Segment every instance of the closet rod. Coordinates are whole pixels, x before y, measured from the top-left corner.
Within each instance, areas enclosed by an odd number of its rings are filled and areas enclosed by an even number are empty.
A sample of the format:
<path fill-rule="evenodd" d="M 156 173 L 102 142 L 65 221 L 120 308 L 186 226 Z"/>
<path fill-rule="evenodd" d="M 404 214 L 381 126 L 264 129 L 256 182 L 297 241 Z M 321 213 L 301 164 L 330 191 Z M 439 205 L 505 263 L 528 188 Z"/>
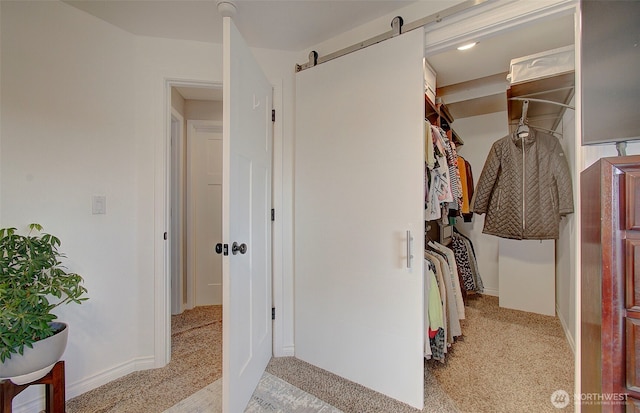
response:
<path fill-rule="evenodd" d="M 529 101 L 552 104 L 561 106 L 574 110 L 576 109 L 572 106 L 562 103 L 554 101 L 543 99 L 529 98 L 511 97 L 513 98 L 509 98 L 509 100 L 528 101 Z"/>
<path fill-rule="evenodd" d="M 533 97 L 541 95 L 545 95 L 551 93 L 567 91 L 573 92 L 574 88 L 574 86 L 568 86 L 564 87 L 560 87 L 551 89 L 546 89 L 535 92 L 528 93 L 524 94 L 518 94 L 517 96 L 522 98 Z"/>
<path fill-rule="evenodd" d="M 295 65 L 295 72 L 299 72 L 334 59 L 362 49 L 424 26 L 431 23 L 439 23 L 445 18 L 449 17 L 491 0 L 468 0 L 461 3 L 410 23 L 403 25 L 402 18 L 398 16 L 392 20 L 392 30 L 345 48 L 321 57 L 316 51 L 309 52 L 309 62 Z"/>

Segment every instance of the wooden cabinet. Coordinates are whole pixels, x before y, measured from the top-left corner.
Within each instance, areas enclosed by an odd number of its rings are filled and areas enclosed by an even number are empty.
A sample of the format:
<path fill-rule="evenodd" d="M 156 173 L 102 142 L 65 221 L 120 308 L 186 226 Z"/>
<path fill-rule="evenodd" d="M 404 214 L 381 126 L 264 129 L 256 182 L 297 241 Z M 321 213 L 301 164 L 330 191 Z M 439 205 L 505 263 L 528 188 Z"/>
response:
<path fill-rule="evenodd" d="M 640 411 L 640 198 L 640 156 L 601 158 L 581 174 L 581 269 L 582 275 L 581 298 L 581 378 L 582 394 L 596 400 L 583 402 L 582 412 L 631 412 Z"/>

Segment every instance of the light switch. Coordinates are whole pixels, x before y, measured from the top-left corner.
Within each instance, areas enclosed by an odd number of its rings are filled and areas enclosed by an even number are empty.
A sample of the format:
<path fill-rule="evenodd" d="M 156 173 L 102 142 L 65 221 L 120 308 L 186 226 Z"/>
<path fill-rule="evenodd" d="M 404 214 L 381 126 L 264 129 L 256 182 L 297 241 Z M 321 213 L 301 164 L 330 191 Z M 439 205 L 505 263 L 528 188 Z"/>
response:
<path fill-rule="evenodd" d="M 96 195 L 92 196 L 92 214 L 96 215 L 97 214 L 106 214 L 106 196 L 100 195 Z"/>

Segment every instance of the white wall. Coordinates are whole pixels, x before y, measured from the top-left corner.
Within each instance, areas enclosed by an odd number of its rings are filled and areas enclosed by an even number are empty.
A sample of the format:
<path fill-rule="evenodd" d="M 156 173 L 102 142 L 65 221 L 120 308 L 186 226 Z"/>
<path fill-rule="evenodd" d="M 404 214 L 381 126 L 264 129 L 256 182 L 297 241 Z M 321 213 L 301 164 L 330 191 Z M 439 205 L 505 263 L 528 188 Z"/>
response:
<path fill-rule="evenodd" d="M 508 134 L 508 117 L 507 112 L 498 112 L 490 114 L 466 118 L 456 119 L 452 125 L 454 129 L 464 141 L 464 145 L 458 148 L 458 153 L 466 159 L 472 166 L 474 185 L 478 182 L 486 159 L 493 143 Z M 498 269 L 498 244 L 499 238 L 482 233 L 485 215 L 474 214 L 472 223 L 466 223 L 459 219 L 456 226 L 462 233 L 470 237 L 473 243 L 486 294 L 499 296 Z"/>
<path fill-rule="evenodd" d="M 203 120 L 222 121 L 222 101 L 212 101 L 190 100 L 185 100 L 184 115 L 186 120 Z"/>
<path fill-rule="evenodd" d="M 599 159 L 603 157 L 609 157 L 618 156 L 617 150 L 615 144 L 604 144 L 598 145 L 582 146 L 583 156 L 582 170 L 587 168 Z M 626 154 L 629 155 L 636 155 L 640 154 L 640 141 L 637 141 L 627 143 Z"/>
<path fill-rule="evenodd" d="M 137 369 L 161 366 L 167 361 L 158 358 L 160 342 L 166 331 L 156 316 L 164 311 L 161 286 L 164 263 L 165 183 L 165 134 L 168 124 L 166 79 L 221 82 L 221 44 L 137 37 L 61 2 L 1 2 L 1 96 L 0 131 L 2 151 L 0 161 L 0 225 L 23 227 L 35 220 L 62 239 L 62 249 L 69 255 L 68 268 L 85 276 L 90 300 L 81 306 L 69 306 L 59 311 L 60 318 L 71 323 L 68 348 L 64 358 L 67 363 L 67 395 L 68 399 Z M 291 163 L 293 118 L 282 114 L 292 113 L 294 57 L 291 53 L 256 50 L 258 61 L 262 63 L 269 78 L 281 88 L 277 92 L 278 119 L 275 146 L 280 167 L 274 173 L 282 222 L 291 222 L 291 165 L 281 165 L 285 157 Z M 284 305 L 279 310 L 281 323 L 290 324 L 280 341 L 283 347 L 293 347 L 292 272 L 280 247 L 279 271 L 289 272 L 280 284 Z M 30 388 L 15 399 L 15 411 L 41 411 L 41 389 Z M 91 215 L 91 195 L 107 196 L 107 215 Z M 287 224 L 281 232 L 282 243 L 291 246 L 291 224 Z"/>
<path fill-rule="evenodd" d="M 560 221 L 560 235 L 556 243 L 556 313 L 559 318 L 567 336 L 570 345 L 575 353 L 576 343 L 576 296 L 577 292 L 576 281 L 578 275 L 576 265 L 576 252 L 578 245 L 576 241 L 578 237 L 576 233 L 578 220 L 577 213 L 577 200 L 579 196 L 579 178 L 576 173 L 576 143 L 575 110 L 566 110 L 561 125 L 562 138 L 560 142 L 567 157 L 570 169 L 573 173 L 573 183 L 574 213 L 566 216 Z"/>
<path fill-rule="evenodd" d="M 96 376 L 113 377 L 129 371 L 135 366 L 147 364 L 149 352 L 140 352 L 138 336 L 139 285 L 136 281 L 141 267 L 138 254 L 137 215 L 138 170 L 136 166 L 134 102 L 134 50 L 131 36 L 62 3 L 54 2 L 2 2 L 2 99 L 5 103 L 1 112 L 2 146 L 0 191 L 2 202 L 0 224 L 24 229 L 30 222 L 38 222 L 62 240 L 62 250 L 68 255 L 67 268 L 85 277 L 90 299 L 81 306 L 71 305 L 58 310 L 59 317 L 70 324 L 69 343 L 65 354 L 67 390 L 70 397 L 95 383 Z M 106 215 L 91 215 L 91 195 L 106 195 Z M 31 388 L 15 399 L 16 406 L 42 393 L 41 389 Z"/>

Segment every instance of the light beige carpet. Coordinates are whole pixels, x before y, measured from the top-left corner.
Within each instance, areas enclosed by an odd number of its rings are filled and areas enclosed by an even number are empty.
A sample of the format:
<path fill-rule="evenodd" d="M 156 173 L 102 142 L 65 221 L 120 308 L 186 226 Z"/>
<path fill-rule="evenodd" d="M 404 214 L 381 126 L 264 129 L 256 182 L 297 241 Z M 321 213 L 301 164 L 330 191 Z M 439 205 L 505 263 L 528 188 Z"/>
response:
<path fill-rule="evenodd" d="M 432 360 L 425 362 L 425 406 L 423 412 L 505 413 L 522 412 L 561 412 L 551 404 L 551 394 L 557 390 L 564 390 L 573 395 L 574 383 L 574 358 L 558 318 L 500 308 L 496 297 L 476 295 L 470 297 L 462 327 L 463 338 L 454 343 L 446 357 L 445 365 Z M 420 411 L 294 358 L 273 358 L 267 368 L 269 372 L 310 393 L 347 413 L 374 412 L 416 413 Z M 569 404 L 562 412 L 573 412 L 573 406 Z"/>
<path fill-rule="evenodd" d="M 551 403 L 551 394 L 559 388 L 573 394 L 573 356 L 557 318 L 499 308 L 497 298 L 479 295 L 470 299 L 466 312 L 467 318 L 463 323 L 463 339 L 455 343 L 444 364 L 433 361 L 425 362 L 425 412 L 457 413 L 534 412 L 572 412 L 573 405 L 559 411 Z M 159 412 L 173 408 L 172 412 L 215 412 L 211 406 L 219 405 L 219 393 L 211 392 L 221 375 L 221 312 L 219 308 L 202 308 L 173 321 L 173 361 L 166 368 L 133 373 L 67 402 L 67 413 L 120 412 L 124 413 Z M 335 408 L 347 413 L 417 413 L 416 409 L 292 357 L 272 358 L 267 368 L 268 373 L 296 387 L 279 386 L 263 389 L 263 394 L 274 394 L 287 399 L 299 389 L 322 401 L 321 409 Z M 213 383 L 207 393 L 200 393 L 200 402 L 189 396 Z M 278 405 L 262 396 L 264 412 Z"/>
<path fill-rule="evenodd" d="M 135 372 L 67 401 L 66 408 L 67 413 L 146 413 L 161 412 L 217 380 L 222 376 L 222 306 L 208 306 L 195 308 L 172 318 L 172 360 L 165 368 Z"/>
<path fill-rule="evenodd" d="M 428 362 L 429 370 L 446 393 L 452 398 L 459 409 L 464 412 L 537 412 L 560 412 L 551 403 L 551 396 L 555 390 L 564 390 L 571 396 L 574 392 L 574 357 L 558 318 L 498 307 L 498 297 L 478 295 L 470 297 L 466 311 L 467 319 L 462 322 L 463 340 L 454 343 L 452 353 L 448 354 L 444 365 L 434 361 Z M 573 411 L 573 404 L 561 409 L 563 413 Z"/>
<path fill-rule="evenodd" d="M 356 383 L 347 380 L 293 357 L 285 357 L 283 358 L 273 358 L 267 368 L 268 372 L 321 399 L 346 413 L 416 413 L 421 411 L 408 405 L 369 389 Z M 425 383 L 424 388 L 426 412 L 451 413 L 459 413 L 450 397 L 445 393 L 429 371 L 425 369 Z"/>

